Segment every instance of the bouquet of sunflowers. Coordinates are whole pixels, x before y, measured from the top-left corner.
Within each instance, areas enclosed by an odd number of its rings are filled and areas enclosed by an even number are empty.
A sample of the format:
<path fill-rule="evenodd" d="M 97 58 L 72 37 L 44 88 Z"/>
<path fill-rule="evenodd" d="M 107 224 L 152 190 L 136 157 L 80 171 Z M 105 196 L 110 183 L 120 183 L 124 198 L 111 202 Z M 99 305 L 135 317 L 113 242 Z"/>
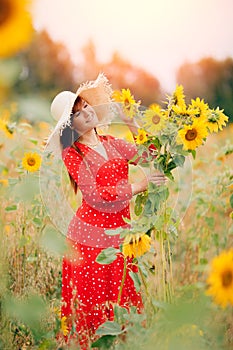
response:
<path fill-rule="evenodd" d="M 129 89 L 124 89 L 114 92 L 113 97 L 114 101 L 122 104 L 123 112 L 129 121 L 135 119 L 139 126 L 135 139 L 140 157 L 138 165 L 164 173 L 168 179 L 174 181 L 173 170 L 184 165 L 186 157 L 191 155 L 195 158 L 197 148 L 205 143 L 209 134 L 221 130 L 226 125 L 228 118 L 219 107 L 215 109 L 211 109 L 206 102 L 198 97 L 187 104 L 185 100 L 183 85 L 177 85 L 175 90 L 171 96 L 167 96 L 166 109 L 154 103 L 147 108 L 142 107 L 140 103 L 135 100 Z M 132 257 L 138 266 L 142 281 L 147 276 L 145 265 L 154 267 L 157 278 L 157 287 L 161 289 L 157 296 L 166 301 L 172 298 L 172 267 L 170 242 L 177 237 L 179 221 L 174 215 L 173 209 L 166 204 L 169 196 L 169 186 L 159 186 L 149 183 L 148 190 L 137 195 L 134 205 L 134 218 L 130 220 L 124 219 L 130 225 L 130 229 L 120 228 L 113 231 L 106 231 L 106 234 L 119 234 L 124 241 L 120 249 L 108 248 L 103 250 L 96 260 L 101 263 L 110 263 L 118 253 L 122 252 L 125 258 Z M 147 252 L 156 257 L 155 261 L 147 263 L 144 256 Z M 133 273 L 131 276 L 137 285 L 141 282 Z"/>

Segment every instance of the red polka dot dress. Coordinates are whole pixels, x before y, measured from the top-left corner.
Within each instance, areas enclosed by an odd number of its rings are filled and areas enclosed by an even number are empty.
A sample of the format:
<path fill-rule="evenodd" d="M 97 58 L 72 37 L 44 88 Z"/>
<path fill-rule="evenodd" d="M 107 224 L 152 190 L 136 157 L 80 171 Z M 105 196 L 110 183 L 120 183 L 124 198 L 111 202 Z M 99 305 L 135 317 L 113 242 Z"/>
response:
<path fill-rule="evenodd" d="M 135 145 L 110 136 L 99 136 L 100 140 L 105 149 L 106 157 L 84 144 L 77 142 L 75 144 L 81 152 L 72 147 L 66 148 L 63 152 L 63 160 L 69 173 L 78 185 L 82 195 L 82 202 L 71 222 L 68 229 L 67 239 L 72 248 L 72 254 L 63 258 L 62 283 L 62 315 L 67 317 L 69 324 L 73 324 L 82 349 L 88 349 L 88 343 L 99 326 L 107 320 L 113 320 L 113 305 L 117 300 L 122 279 L 124 262 L 121 254 L 113 263 L 105 265 L 96 262 L 97 255 L 104 249 L 108 247 L 119 247 L 120 243 L 119 236 L 106 235 L 105 231 L 126 225 L 123 217 L 130 218 L 129 202 L 132 197 L 132 190 L 128 180 L 128 161 L 135 157 L 137 151 Z M 136 270 L 128 261 L 127 272 L 122 294 L 120 304 L 127 308 L 132 304 L 140 311 L 142 304 L 140 293 L 136 293 L 133 282 L 129 275 L 129 270 Z"/>

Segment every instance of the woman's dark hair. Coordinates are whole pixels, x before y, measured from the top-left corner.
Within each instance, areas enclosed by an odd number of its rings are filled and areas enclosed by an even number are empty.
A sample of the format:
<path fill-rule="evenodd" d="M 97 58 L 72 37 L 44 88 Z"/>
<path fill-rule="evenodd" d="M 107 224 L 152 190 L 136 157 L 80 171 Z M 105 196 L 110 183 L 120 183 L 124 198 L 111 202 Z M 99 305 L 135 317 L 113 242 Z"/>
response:
<path fill-rule="evenodd" d="M 77 131 L 72 128 L 73 116 L 73 114 L 77 112 L 79 110 L 80 104 L 82 101 L 82 97 L 78 96 L 75 101 L 72 109 L 72 113 L 70 117 L 71 121 L 71 126 L 67 126 L 63 129 L 62 134 L 60 137 L 60 142 L 62 146 L 63 150 L 68 147 L 74 148 L 82 157 L 83 155 L 81 151 L 74 143 L 78 139 L 79 135 Z M 71 176 L 69 173 L 69 176 L 71 184 L 71 185 L 76 195 L 78 187 L 77 184 Z"/>
<path fill-rule="evenodd" d="M 73 117 L 74 113 L 75 113 L 80 109 L 80 105 L 82 102 L 82 98 L 79 96 L 78 96 L 75 101 L 71 112 L 70 119 L 70 126 L 67 126 L 63 129 L 62 134 L 60 137 L 60 140 L 63 150 L 68 147 L 72 146 L 73 143 L 77 140 L 79 136 L 76 130 L 72 129 Z"/>
<path fill-rule="evenodd" d="M 60 140 L 63 150 L 68 147 L 72 146 L 73 143 L 77 140 L 79 136 L 76 130 L 73 129 L 72 130 L 70 126 L 66 126 L 63 130 L 61 137 L 60 135 Z"/>

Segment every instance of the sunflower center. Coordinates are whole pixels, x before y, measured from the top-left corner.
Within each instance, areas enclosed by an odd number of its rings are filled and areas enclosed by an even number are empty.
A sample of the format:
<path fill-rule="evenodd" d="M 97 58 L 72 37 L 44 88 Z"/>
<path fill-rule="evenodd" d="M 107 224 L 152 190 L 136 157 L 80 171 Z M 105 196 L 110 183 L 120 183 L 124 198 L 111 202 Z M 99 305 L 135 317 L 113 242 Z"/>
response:
<path fill-rule="evenodd" d="M 30 166 L 34 166 L 36 163 L 36 162 L 35 158 L 29 157 L 27 160 L 27 164 Z"/>
<path fill-rule="evenodd" d="M 12 11 L 12 8 L 11 1 L 7 0 L 0 0 L 0 26 L 10 18 L 10 15 Z"/>
<path fill-rule="evenodd" d="M 232 284 L 233 280 L 233 274 L 231 270 L 227 270 L 229 271 L 225 271 L 222 275 L 222 283 L 223 287 L 227 287 L 226 288 L 230 286 Z"/>
<path fill-rule="evenodd" d="M 142 141 L 144 138 L 143 134 L 140 134 L 139 137 L 140 140 Z"/>
<path fill-rule="evenodd" d="M 125 106 L 129 106 L 130 104 L 130 102 L 128 98 L 125 98 L 124 102 Z"/>
<path fill-rule="evenodd" d="M 188 130 L 185 136 L 185 138 L 187 141 L 191 141 L 195 139 L 197 137 L 197 133 L 196 129 L 190 129 L 192 130 Z"/>
<path fill-rule="evenodd" d="M 201 114 L 201 112 L 200 108 L 197 108 L 195 115 L 198 119 L 199 118 Z"/>
<path fill-rule="evenodd" d="M 215 113 L 211 113 L 208 118 L 208 122 L 213 123 L 214 123 L 218 122 L 218 118 L 219 119 L 217 115 Z"/>
<path fill-rule="evenodd" d="M 159 124 L 160 120 L 161 119 L 159 115 L 155 114 L 152 118 L 153 125 L 154 124 Z"/>

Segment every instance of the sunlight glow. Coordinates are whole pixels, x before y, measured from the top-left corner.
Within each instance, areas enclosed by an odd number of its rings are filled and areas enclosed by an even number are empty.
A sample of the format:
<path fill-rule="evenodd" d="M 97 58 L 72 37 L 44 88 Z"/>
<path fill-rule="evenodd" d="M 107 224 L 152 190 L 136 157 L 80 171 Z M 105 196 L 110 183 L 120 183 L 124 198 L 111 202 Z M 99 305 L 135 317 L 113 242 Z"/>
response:
<path fill-rule="evenodd" d="M 91 38 L 96 46 L 98 58 L 103 62 L 108 60 L 114 51 L 119 51 L 122 56 L 135 64 L 143 67 L 157 77 L 164 86 L 173 88 L 175 80 L 174 76 L 176 68 L 185 61 L 194 61 L 206 56 L 213 56 L 220 59 L 233 55 L 233 31 L 231 23 L 233 22 L 233 0 L 165 0 L 161 1 L 149 0 L 142 1 L 136 0 L 120 0 L 116 1 L 106 0 L 87 0 L 83 1 L 71 0 L 37 0 L 34 5 L 33 10 L 35 26 L 38 29 L 46 28 L 54 40 L 65 42 L 71 53 L 74 61 L 80 60 L 80 50 Z"/>

